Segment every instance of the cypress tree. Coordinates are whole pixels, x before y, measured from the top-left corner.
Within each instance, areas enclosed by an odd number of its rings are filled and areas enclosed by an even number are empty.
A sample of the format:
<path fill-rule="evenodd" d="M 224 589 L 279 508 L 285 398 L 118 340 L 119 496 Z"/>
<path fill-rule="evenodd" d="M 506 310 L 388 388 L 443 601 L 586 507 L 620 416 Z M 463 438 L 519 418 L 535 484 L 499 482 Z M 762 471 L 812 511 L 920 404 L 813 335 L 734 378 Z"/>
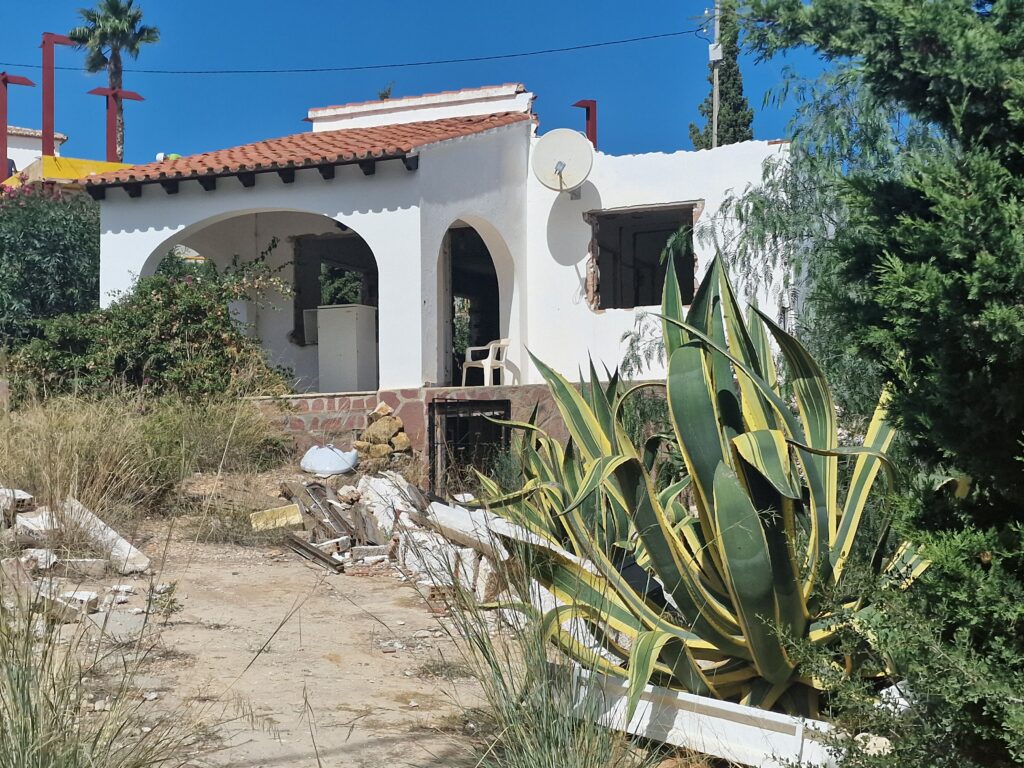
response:
<path fill-rule="evenodd" d="M 739 26 L 735 0 L 722 0 L 720 8 L 721 15 L 719 28 L 723 57 L 719 63 L 719 95 L 718 146 L 750 140 L 753 136 L 752 126 L 753 112 L 743 92 L 742 74 L 739 65 Z M 698 109 L 705 121 L 703 128 L 692 122 L 689 127 L 690 137 L 695 149 L 708 149 L 712 147 L 713 92 L 710 92 Z M 713 67 L 709 65 L 709 83 L 713 83 Z"/>

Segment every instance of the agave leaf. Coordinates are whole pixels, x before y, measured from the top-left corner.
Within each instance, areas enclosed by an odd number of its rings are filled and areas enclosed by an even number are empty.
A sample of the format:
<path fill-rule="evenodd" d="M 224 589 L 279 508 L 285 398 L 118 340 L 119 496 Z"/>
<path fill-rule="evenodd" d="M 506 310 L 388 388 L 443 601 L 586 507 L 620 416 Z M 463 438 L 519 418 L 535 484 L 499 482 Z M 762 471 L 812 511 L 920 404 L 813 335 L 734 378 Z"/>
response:
<path fill-rule="evenodd" d="M 785 434 L 781 431 L 764 429 L 747 432 L 733 438 L 732 443 L 741 457 L 754 468 L 782 495 L 795 500 L 801 500 L 801 492 L 799 487 L 794 481 Z"/>
<path fill-rule="evenodd" d="M 668 258 L 668 263 L 663 291 L 662 306 L 662 313 L 665 318 L 670 318 L 681 323 L 685 317 L 684 305 L 676 271 L 674 267 L 674 255 L 670 252 Z M 687 341 L 687 337 L 684 331 L 677 325 L 670 323 L 663 322 L 663 337 L 666 359 L 670 358 L 675 351 Z"/>
<path fill-rule="evenodd" d="M 833 565 L 834 581 L 839 581 L 852 548 L 869 495 L 880 469 L 884 467 L 892 480 L 892 469 L 888 459 L 865 452 L 859 456 L 855 465 L 842 515 L 830 555 Z M 886 419 L 889 394 L 884 390 L 864 438 L 864 449 L 883 453 L 889 449 L 896 431 Z"/>
<path fill-rule="evenodd" d="M 548 384 L 560 413 L 573 439 L 583 452 L 585 458 L 591 460 L 607 455 L 611 449 L 611 445 L 599 421 L 582 396 L 566 379 L 531 354 L 531 358 Z"/>
<path fill-rule="evenodd" d="M 821 369 L 800 342 L 780 327 L 761 311 L 755 309 L 779 346 L 787 365 L 804 431 L 806 444 L 815 450 L 828 451 L 836 448 L 838 444 L 835 408 L 831 394 Z M 838 487 L 838 461 L 835 456 L 810 453 L 804 451 L 803 466 L 814 465 L 824 484 L 823 488 L 810 487 L 818 529 L 814 532 L 818 552 L 825 552 L 835 539 L 838 522 L 837 493 Z M 821 521 L 822 510 L 827 518 Z M 825 569 L 832 571 L 830 562 Z M 822 498 L 815 498 L 820 493 Z"/>
<path fill-rule="evenodd" d="M 748 319 L 747 326 L 750 337 L 758 363 L 757 369 L 760 373 L 762 379 L 768 383 L 776 393 L 781 393 L 773 353 L 763 323 L 758 315 L 756 301 L 749 304 L 747 315 Z"/>
<path fill-rule="evenodd" d="M 631 650 L 628 669 L 629 673 L 628 680 L 626 722 L 630 722 L 635 712 L 644 688 L 649 681 L 659 654 L 666 644 L 672 639 L 672 635 L 656 630 L 641 632 Z"/>
<path fill-rule="evenodd" d="M 724 563 L 727 584 L 733 597 L 754 663 L 763 678 L 774 685 L 791 679 L 795 666 L 788 656 L 775 631 L 780 619 L 773 584 L 770 553 L 760 519 L 734 472 L 723 462 L 716 471 L 714 491 L 714 516 Z"/>

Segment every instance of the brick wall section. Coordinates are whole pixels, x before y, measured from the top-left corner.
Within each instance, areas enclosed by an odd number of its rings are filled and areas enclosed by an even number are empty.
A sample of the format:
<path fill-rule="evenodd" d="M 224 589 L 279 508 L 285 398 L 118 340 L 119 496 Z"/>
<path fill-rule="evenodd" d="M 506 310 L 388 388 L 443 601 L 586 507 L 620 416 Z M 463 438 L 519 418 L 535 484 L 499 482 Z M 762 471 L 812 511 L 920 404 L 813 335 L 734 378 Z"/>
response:
<path fill-rule="evenodd" d="M 427 404 L 437 398 L 465 400 L 510 400 L 513 421 L 526 421 L 536 404 L 538 408 L 538 425 L 553 437 L 564 443 L 569 437 L 546 384 L 521 386 L 424 388 L 416 389 L 386 390 L 375 393 L 297 395 L 279 398 L 256 398 L 268 409 L 281 413 L 284 428 L 303 442 L 332 443 L 345 447 L 368 424 L 367 415 L 381 402 L 387 403 L 402 420 L 414 450 L 425 453 L 427 445 L 428 417 Z"/>

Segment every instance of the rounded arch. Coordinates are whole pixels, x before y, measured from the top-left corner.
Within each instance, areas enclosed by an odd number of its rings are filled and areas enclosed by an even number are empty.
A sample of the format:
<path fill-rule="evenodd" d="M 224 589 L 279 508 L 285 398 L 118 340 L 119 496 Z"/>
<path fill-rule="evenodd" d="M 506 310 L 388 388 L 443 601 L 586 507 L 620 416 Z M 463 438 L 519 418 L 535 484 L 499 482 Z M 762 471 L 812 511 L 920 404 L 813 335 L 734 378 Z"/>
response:
<path fill-rule="evenodd" d="M 276 236 L 273 230 L 276 217 L 293 217 L 298 220 L 290 229 L 299 229 L 304 224 L 309 228 L 316 228 L 313 223 L 320 222 L 322 230 L 329 231 L 331 227 L 349 227 L 328 214 L 296 208 L 274 207 L 264 207 L 234 210 L 213 215 L 186 225 L 165 239 L 149 253 L 139 272 L 139 277 L 150 277 L 160 264 L 177 245 L 203 252 L 197 246 L 214 247 L 221 251 L 231 247 L 252 249 L 263 237 L 269 245 L 270 238 Z M 252 253 L 255 258 L 265 247 Z M 232 252 L 227 258 L 236 255 Z"/>
<path fill-rule="evenodd" d="M 505 239 L 496 226 L 482 216 L 467 213 L 453 218 L 443 232 L 442 240 L 437 249 L 438 256 L 437 273 L 438 371 L 441 384 L 461 384 L 462 347 L 483 345 L 501 338 L 509 338 L 513 325 L 513 302 L 518 294 L 514 259 Z M 463 317 L 463 338 L 457 338 L 459 325 L 456 319 L 455 306 L 459 297 L 469 302 L 467 317 Z M 518 377 L 518 367 L 511 363 L 509 367 L 514 377 Z"/>
<path fill-rule="evenodd" d="M 379 270 L 376 255 L 369 241 L 346 223 L 320 212 L 282 208 L 261 208 L 214 215 L 179 230 L 149 254 L 139 276 L 150 276 L 176 245 L 189 249 L 222 269 L 237 256 L 242 262 L 265 255 L 268 265 L 277 270 L 277 276 L 294 288 L 291 295 L 269 292 L 259 303 L 243 301 L 233 303 L 232 313 L 254 330 L 272 363 L 291 370 L 297 391 L 369 391 L 378 389 L 378 324 Z M 319 327 L 330 326 L 321 346 Z M 347 338 L 349 333 L 360 333 L 358 343 Z"/>

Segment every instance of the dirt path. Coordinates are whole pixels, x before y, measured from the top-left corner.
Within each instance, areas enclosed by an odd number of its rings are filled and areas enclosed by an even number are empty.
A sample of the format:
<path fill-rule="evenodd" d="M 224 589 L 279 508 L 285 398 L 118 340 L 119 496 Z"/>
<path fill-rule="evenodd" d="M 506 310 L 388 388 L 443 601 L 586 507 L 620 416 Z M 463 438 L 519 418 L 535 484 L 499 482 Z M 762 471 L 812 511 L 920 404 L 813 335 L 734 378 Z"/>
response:
<path fill-rule="evenodd" d="M 459 735 L 462 705 L 472 703 L 475 691 L 455 648 L 414 588 L 384 566 L 371 575 L 329 574 L 291 554 L 271 549 L 203 545 L 181 540 L 173 542 L 157 582 L 177 582 L 174 595 L 182 607 L 165 625 L 152 627 L 158 634 L 155 650 L 137 684 L 160 697 L 152 704 L 166 710 L 185 702 L 201 709 L 211 728 L 210 749 L 196 755 L 195 765 L 240 768 L 333 765 L 431 768 L 474 764 L 465 741 Z M 115 610 L 128 615 L 146 600 L 136 597 Z"/>

